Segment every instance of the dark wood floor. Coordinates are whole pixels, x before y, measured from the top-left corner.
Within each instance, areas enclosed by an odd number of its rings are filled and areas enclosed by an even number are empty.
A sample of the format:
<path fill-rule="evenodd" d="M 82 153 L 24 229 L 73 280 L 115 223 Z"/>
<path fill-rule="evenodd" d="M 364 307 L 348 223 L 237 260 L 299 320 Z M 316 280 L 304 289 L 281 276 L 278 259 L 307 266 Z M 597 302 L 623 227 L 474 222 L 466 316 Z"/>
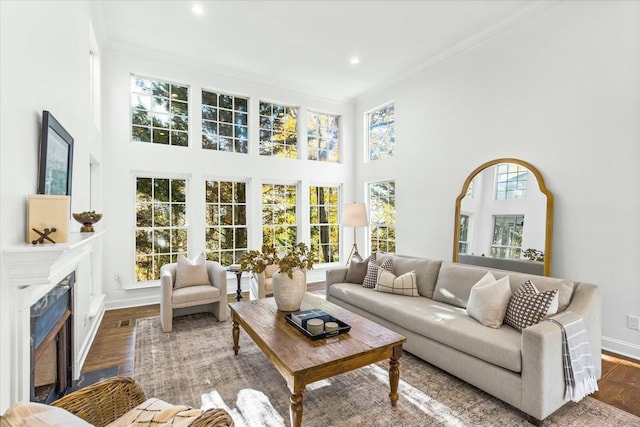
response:
<path fill-rule="evenodd" d="M 159 305 L 154 305 L 106 311 L 83 368 L 83 372 L 91 371 L 117 365 L 119 375 L 129 376 L 133 375 L 133 369 L 135 346 L 135 327 L 136 319 L 159 315 Z M 600 391 L 596 392 L 592 397 L 640 417 L 640 361 L 604 352 L 602 358 L 602 377 L 598 382 Z M 324 294 L 324 283 L 309 284 L 308 290 L 313 293 Z M 229 302 L 233 301 L 233 296 L 229 295 Z M 243 294 L 243 298 L 247 299 L 249 295 Z"/>

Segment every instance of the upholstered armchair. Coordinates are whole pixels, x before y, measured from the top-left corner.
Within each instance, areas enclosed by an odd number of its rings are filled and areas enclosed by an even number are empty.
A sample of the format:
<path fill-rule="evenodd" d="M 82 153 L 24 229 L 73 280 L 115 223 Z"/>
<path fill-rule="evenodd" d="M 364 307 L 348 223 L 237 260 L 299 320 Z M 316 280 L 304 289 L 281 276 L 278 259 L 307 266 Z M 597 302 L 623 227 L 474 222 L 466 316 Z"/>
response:
<path fill-rule="evenodd" d="M 267 266 L 265 270 L 261 273 L 252 273 L 250 280 L 250 299 L 261 299 L 273 295 L 273 290 L 272 277 L 274 273 L 279 271 L 279 266 L 275 264 Z"/>
<path fill-rule="evenodd" d="M 161 294 L 160 315 L 163 332 L 170 332 L 172 328 L 172 319 L 176 316 L 200 312 L 211 311 L 219 321 L 226 321 L 227 313 L 227 290 L 226 269 L 219 263 L 215 261 L 205 261 L 206 275 L 205 279 L 186 281 L 182 280 L 181 283 L 176 283 L 178 263 L 167 264 L 161 267 Z"/>

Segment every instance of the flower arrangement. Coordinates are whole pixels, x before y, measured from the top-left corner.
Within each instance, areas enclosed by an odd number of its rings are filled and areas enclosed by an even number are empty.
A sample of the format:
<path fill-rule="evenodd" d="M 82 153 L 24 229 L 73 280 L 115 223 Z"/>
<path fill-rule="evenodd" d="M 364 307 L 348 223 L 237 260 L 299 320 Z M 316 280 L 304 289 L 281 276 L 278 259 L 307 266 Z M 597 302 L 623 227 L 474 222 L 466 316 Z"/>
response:
<path fill-rule="evenodd" d="M 532 261 L 536 261 L 543 262 L 544 260 L 544 252 L 536 249 L 531 248 L 527 248 L 523 253 L 523 256 L 529 260 Z"/>
<path fill-rule="evenodd" d="M 279 255 L 273 245 L 263 245 L 261 251 L 251 250 L 239 259 L 242 271 L 252 271 L 256 273 L 263 273 L 267 266 L 275 264 L 279 266 L 279 272 L 287 274 L 289 278 L 292 278 L 293 271 L 297 268 L 304 270 L 313 269 L 313 261 L 311 257 L 306 243 L 300 242 L 287 252 Z"/>

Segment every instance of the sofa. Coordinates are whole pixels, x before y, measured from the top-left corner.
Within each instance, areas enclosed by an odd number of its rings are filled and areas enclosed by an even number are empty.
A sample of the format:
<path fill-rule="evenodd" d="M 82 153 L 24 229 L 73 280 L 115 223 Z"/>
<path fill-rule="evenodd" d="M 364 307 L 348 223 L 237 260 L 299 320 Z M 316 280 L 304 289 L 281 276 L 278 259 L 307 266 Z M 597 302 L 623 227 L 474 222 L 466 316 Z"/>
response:
<path fill-rule="evenodd" d="M 586 328 L 597 379 L 601 377 L 601 316 L 599 288 L 594 284 L 467 265 L 450 262 L 392 254 L 377 253 L 376 265 L 392 263 L 395 276 L 412 273 L 417 288 L 416 297 L 378 291 L 362 286 L 360 272 L 368 259 L 360 265 L 352 263 L 348 266 L 326 270 L 326 296 L 327 300 L 402 334 L 407 338 L 405 350 L 523 411 L 531 423 L 538 424 L 568 401 L 565 397 L 561 329 L 553 321 L 541 321 L 520 331 L 510 326 L 488 327 L 469 315 L 466 310 L 472 287 L 490 272 L 497 279 L 508 282 L 510 293 L 515 293 L 522 284 L 529 280 L 542 292 L 551 290 L 557 297 L 557 314 L 569 309 L 581 316 Z"/>

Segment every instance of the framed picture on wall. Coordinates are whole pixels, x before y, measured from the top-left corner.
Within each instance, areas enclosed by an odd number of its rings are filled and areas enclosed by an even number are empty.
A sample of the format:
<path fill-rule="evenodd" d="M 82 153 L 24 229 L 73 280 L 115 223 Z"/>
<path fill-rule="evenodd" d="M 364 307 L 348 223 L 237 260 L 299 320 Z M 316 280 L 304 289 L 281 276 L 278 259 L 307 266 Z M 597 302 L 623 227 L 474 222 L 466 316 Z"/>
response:
<path fill-rule="evenodd" d="M 74 139 L 54 117 L 50 112 L 45 110 L 43 113 L 39 160 L 39 169 L 38 194 L 57 195 L 71 195 L 72 183 L 73 147 Z"/>

